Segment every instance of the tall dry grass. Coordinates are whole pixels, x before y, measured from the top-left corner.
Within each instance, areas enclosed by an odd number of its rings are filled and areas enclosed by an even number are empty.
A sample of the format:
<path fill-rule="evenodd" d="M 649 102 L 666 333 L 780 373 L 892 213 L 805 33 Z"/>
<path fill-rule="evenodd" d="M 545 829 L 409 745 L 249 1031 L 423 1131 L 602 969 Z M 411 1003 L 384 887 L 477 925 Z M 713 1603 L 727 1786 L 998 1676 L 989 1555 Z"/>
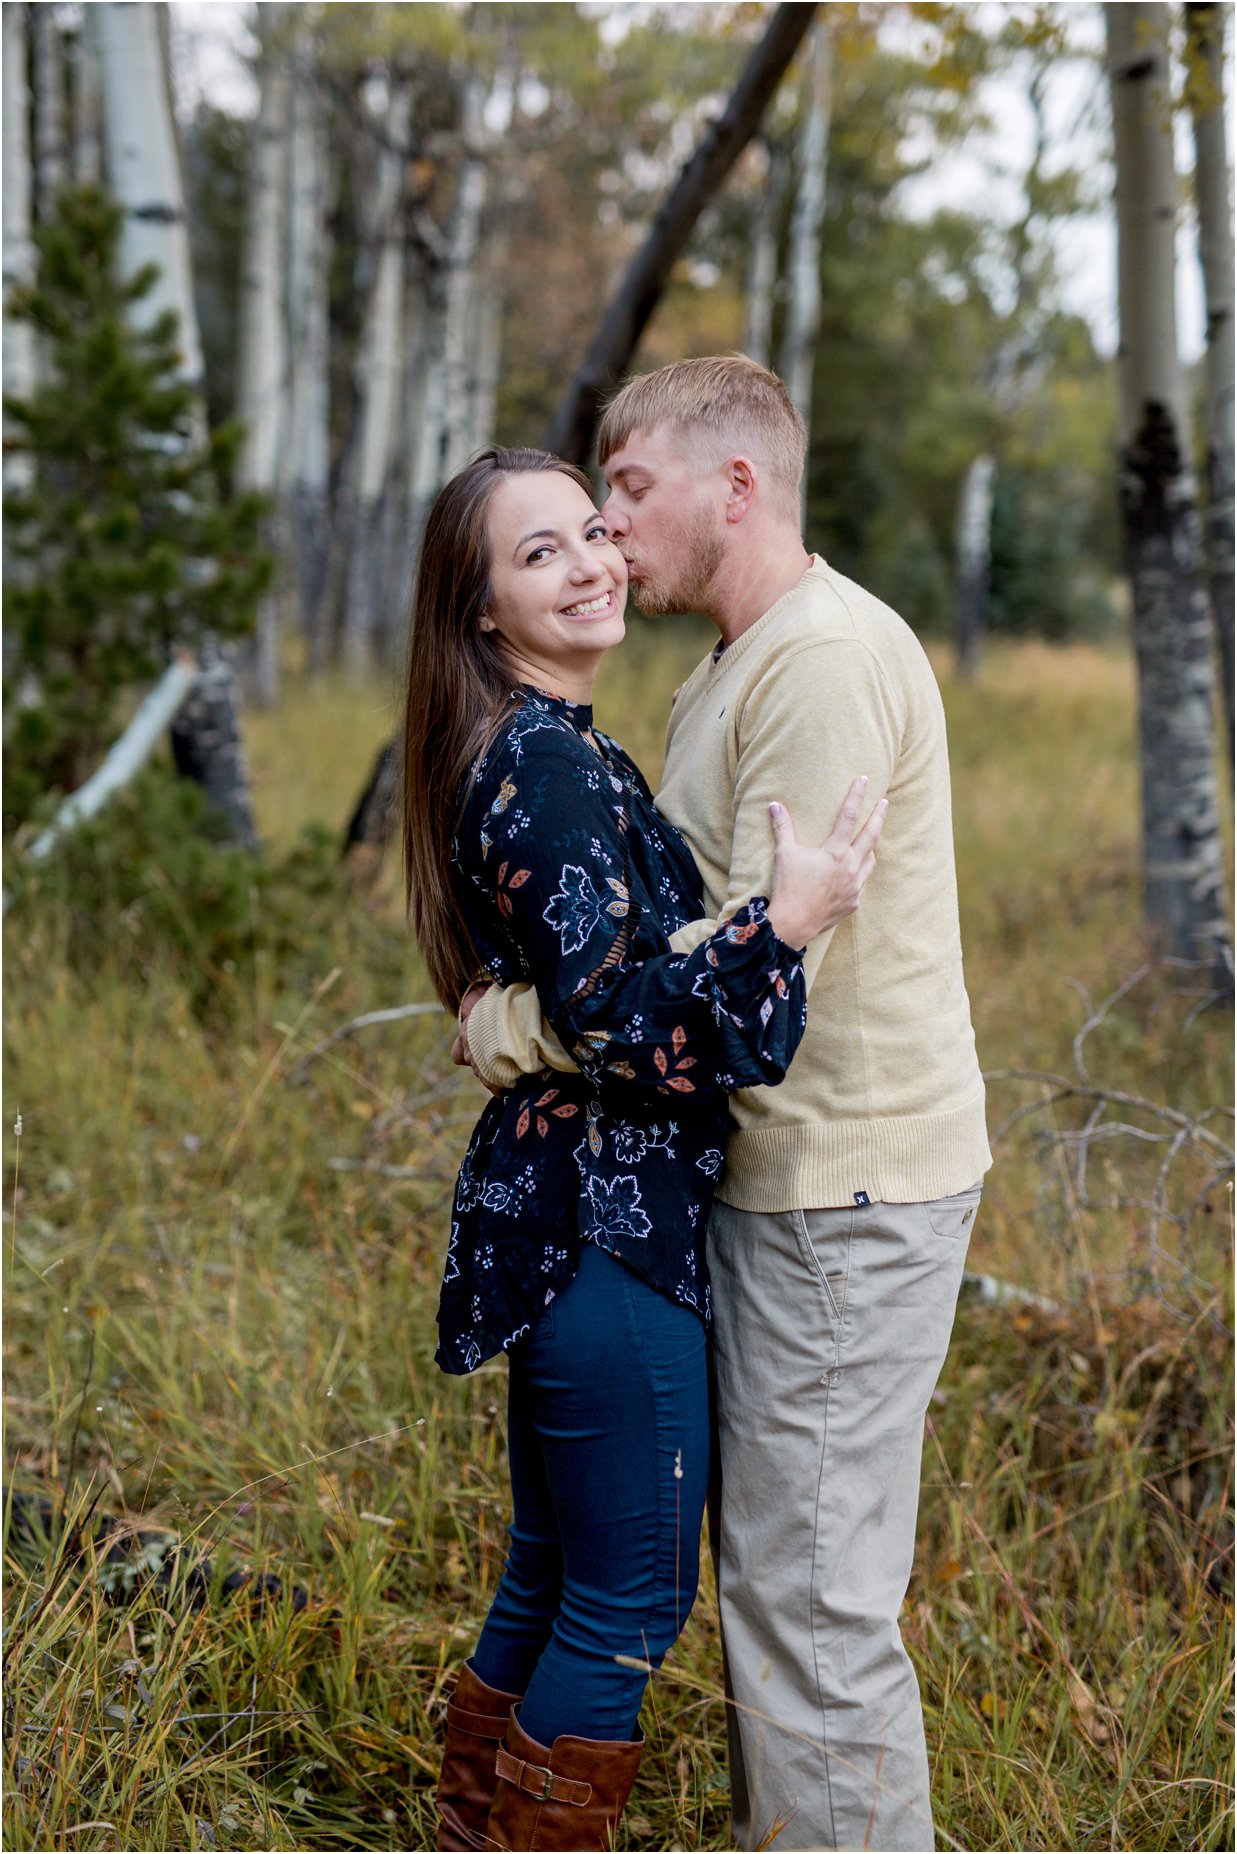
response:
<path fill-rule="evenodd" d="M 252 957 L 212 967 L 209 987 L 147 932 L 141 907 L 82 923 L 64 893 L 25 902 L 7 923 L 9 1078 L 6 1209 L 9 1482 L 78 1520 L 91 1504 L 179 1542 L 179 1571 L 153 1583 L 167 1547 L 149 1538 L 128 1557 L 8 1530 L 6 1844 L 15 1848 L 406 1848 L 432 1845 L 430 1800 L 445 1683 L 468 1649 L 501 1565 L 505 1519 L 502 1363 L 459 1383 L 432 1366 L 434 1300 L 453 1173 L 479 1103 L 473 1084 L 450 1067 L 443 1021 L 427 1014 L 318 1045 L 360 1012 L 429 994 L 401 928 L 394 872 L 364 901 L 319 869 L 293 968 L 253 922 Z M 927 1432 L 920 1546 L 903 1622 L 925 1694 L 941 1845 L 969 1848 L 1230 1848 L 1231 1607 L 1223 1560 L 1231 1486 L 1231 1196 L 1189 1140 L 1171 1158 L 1158 1233 L 1151 1230 L 1166 1108 L 1192 1123 L 1231 1098 L 1230 1018 L 1196 1008 L 1189 974 L 1156 966 L 1104 1015 L 1097 1009 L 1147 958 L 1139 921 L 1131 673 L 1121 656 L 1026 646 L 993 651 L 974 687 L 945 686 L 951 723 L 963 926 L 980 1054 L 987 1069 L 1048 1072 L 1125 1097 L 1091 1128 L 1087 1177 L 1078 1168 L 1094 1100 L 1023 1080 L 993 1086 L 993 1119 L 1035 1107 L 1001 1142 L 971 1264 L 1053 1304 L 965 1305 Z M 626 1829 L 632 1847 L 725 1847 L 727 1812 L 715 1601 L 709 1587 L 645 1711 L 650 1748 Z M 390 690 L 293 687 L 283 708 L 249 727 L 258 807 L 274 856 L 313 820 L 341 825 L 395 712 Z M 598 716 L 657 775 L 664 704 L 704 642 L 698 632 L 641 630 L 599 687 Z M 278 1575 L 278 1598 L 225 1591 L 223 1579 L 245 1565 Z M 187 1575 L 205 1554 L 214 1583 L 195 1595 Z"/>

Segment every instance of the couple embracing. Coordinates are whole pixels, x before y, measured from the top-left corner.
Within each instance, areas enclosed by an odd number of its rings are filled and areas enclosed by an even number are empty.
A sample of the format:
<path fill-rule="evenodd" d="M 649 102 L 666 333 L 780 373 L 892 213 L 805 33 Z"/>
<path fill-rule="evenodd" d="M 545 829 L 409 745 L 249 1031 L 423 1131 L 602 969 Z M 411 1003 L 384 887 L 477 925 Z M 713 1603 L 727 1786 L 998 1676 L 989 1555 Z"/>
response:
<path fill-rule="evenodd" d="M 896 614 L 803 548 L 799 519 L 804 427 L 778 378 L 740 355 L 682 362 L 630 381 L 605 412 L 598 445 L 609 493 L 600 512 L 586 476 L 544 452 L 491 450 L 440 493 L 425 532 L 414 610 L 405 739 L 405 846 L 411 916 L 437 993 L 461 1018 L 456 1051 L 492 1090 L 458 1177 L 439 1316 L 439 1365 L 460 1374 L 504 1350 L 509 1358 L 510 1549 L 491 1609 L 451 1699 L 439 1796 L 439 1849 L 603 1849 L 611 1845 L 640 1760 L 643 1688 L 684 1626 L 697 1588 L 699 1534 L 711 1477 L 721 1496 L 714 1544 L 725 1655 L 734 1845 L 746 1849 L 931 1849 L 933 1840 L 920 1695 L 897 1628 L 912 1561 L 925 1411 L 944 1357 L 989 1147 L 960 952 L 943 705 L 924 652 Z M 675 698 L 657 799 L 622 748 L 592 725 L 591 685 L 604 653 L 622 640 L 628 585 L 649 616 L 698 610 L 720 637 Z"/>

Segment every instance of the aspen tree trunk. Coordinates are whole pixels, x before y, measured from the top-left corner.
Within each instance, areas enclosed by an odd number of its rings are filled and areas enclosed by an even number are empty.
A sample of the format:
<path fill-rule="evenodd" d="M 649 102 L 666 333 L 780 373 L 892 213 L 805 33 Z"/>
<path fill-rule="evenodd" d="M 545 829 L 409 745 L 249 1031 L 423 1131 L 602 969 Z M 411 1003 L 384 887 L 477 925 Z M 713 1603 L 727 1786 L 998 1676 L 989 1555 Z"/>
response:
<path fill-rule="evenodd" d="M 77 185 L 99 184 L 103 172 L 102 127 L 102 102 L 97 30 L 92 7 L 82 7 L 78 29 L 72 40 L 70 61 L 71 121 L 71 163 L 73 180 Z"/>
<path fill-rule="evenodd" d="M 788 300 L 781 360 L 781 376 L 810 436 L 813 371 L 820 316 L 820 231 L 824 213 L 831 100 L 831 46 L 826 21 L 822 17 L 812 30 L 804 72 L 804 91 L 797 150 L 798 171 L 788 254 Z M 802 491 L 805 512 L 808 474 L 805 468 Z"/>
<path fill-rule="evenodd" d="M 37 4 L 31 10 L 33 49 L 35 205 L 40 224 L 52 215 L 56 198 L 68 179 L 64 41 L 54 4 Z"/>
<path fill-rule="evenodd" d="M 470 345 L 470 305 L 478 286 L 477 263 L 488 180 L 483 140 L 483 114 L 486 92 L 483 80 L 472 74 L 465 78 L 461 100 L 460 133 L 463 153 L 451 226 L 445 285 L 445 339 L 443 355 L 443 454 L 441 481 L 445 481 L 464 465 L 469 453 L 470 415 L 475 357 Z"/>
<path fill-rule="evenodd" d="M 287 532 L 292 551 L 301 621 L 310 632 L 310 669 L 321 670 L 327 661 L 330 640 L 312 626 L 320 609 L 329 535 L 329 446 L 327 161 L 321 95 L 308 42 L 302 34 L 294 51 L 290 163 L 289 246 L 287 270 L 287 313 L 290 332 L 291 394 L 286 476 Z"/>
<path fill-rule="evenodd" d="M 990 563 L 990 536 L 996 462 L 990 454 L 982 453 L 972 461 L 965 475 L 960 497 L 956 545 L 957 577 L 957 648 L 959 672 L 968 679 L 975 674 L 983 632 Z"/>
<path fill-rule="evenodd" d="M 773 317 L 778 265 L 778 235 L 789 167 L 787 152 L 779 142 L 767 141 L 765 145 L 767 169 L 764 186 L 754 200 L 748 274 L 746 285 L 744 351 L 750 358 L 767 367 L 771 364 L 773 349 Z"/>
<path fill-rule="evenodd" d="M 70 63 L 71 125 L 71 163 L 73 180 L 77 185 L 99 184 L 103 173 L 102 126 L 102 102 L 97 30 L 92 7 L 82 7 L 79 25 L 71 44 Z"/>
<path fill-rule="evenodd" d="M 440 473 L 442 314 L 432 258 L 417 248 L 406 253 L 402 298 L 401 419 L 389 485 L 391 526 L 378 605 L 379 620 L 374 641 L 375 659 L 384 666 L 398 662 L 406 650 L 414 569 L 418 553 L 421 529 Z"/>
<path fill-rule="evenodd" d="M 156 7 L 148 4 L 106 4 L 92 8 L 98 26 L 107 174 L 111 190 L 125 210 L 120 266 L 126 275 L 151 262 L 160 272 L 154 289 L 133 310 L 142 325 L 169 308 L 179 317 L 181 377 L 200 389 L 203 367 L 192 288 L 184 199 Z M 210 639 L 198 654 L 203 671 L 171 731 L 177 767 L 200 782 L 229 820 L 236 841 L 249 846 L 256 842 L 247 771 L 241 739 L 239 688 L 229 652 Z M 197 415 L 204 428 L 204 408 Z"/>
<path fill-rule="evenodd" d="M 358 428 L 349 469 L 348 499 L 352 504 L 347 536 L 348 566 L 342 617 L 342 658 L 346 669 L 358 675 L 371 665 L 385 583 L 391 509 L 395 496 L 392 467 L 401 408 L 404 257 L 402 203 L 406 144 L 411 120 L 411 96 L 405 84 L 392 97 L 385 120 L 386 135 L 379 166 L 374 234 L 378 242 L 376 265 L 362 329 L 357 362 Z"/>
<path fill-rule="evenodd" d="M 155 5 L 101 3 L 91 9 L 98 28 L 101 78 L 104 98 L 104 149 L 109 188 L 125 210 L 120 263 L 127 276 L 149 263 L 160 271 L 154 289 L 133 309 L 140 325 L 148 325 L 169 309 L 178 314 L 182 377 L 195 387 L 202 385 L 203 363 L 193 299 L 184 196 Z"/>
<path fill-rule="evenodd" d="M 3 283 L 5 307 L 3 331 L 3 392 L 23 398 L 34 390 L 38 371 L 34 330 L 27 321 L 10 321 L 7 308 L 10 289 L 29 285 L 35 276 L 35 251 L 31 238 L 32 172 L 30 142 L 30 95 L 28 79 L 27 6 L 9 3 L 3 7 Z M 33 464 L 29 455 L 4 447 L 3 480 L 5 492 L 27 491 L 33 483 Z"/>
<path fill-rule="evenodd" d="M 497 238 L 491 242 L 488 262 L 479 274 L 479 285 L 470 308 L 470 345 L 474 356 L 469 398 L 467 454 L 472 455 L 494 442 L 497 395 L 501 369 L 501 344 L 500 337 L 502 306 L 499 282 L 503 257 L 501 244 Z"/>
<path fill-rule="evenodd" d="M 445 361 L 447 326 L 445 278 L 442 269 L 434 263 L 423 278 L 420 305 L 420 324 L 416 355 L 416 394 L 413 406 L 412 452 L 409 483 L 408 570 L 410 578 L 419 552 L 421 533 L 432 501 L 445 479 L 446 433 L 446 378 Z"/>
<path fill-rule="evenodd" d="M 1120 333 L 1121 517 L 1133 599 L 1133 626 L 1139 676 L 1139 723 L 1146 916 L 1171 954 L 1231 969 L 1231 949 L 1220 842 L 1214 754 L 1214 684 L 1206 604 L 1201 585 L 1200 537 L 1175 320 L 1174 247 L 1177 195 L 1173 162 L 1168 64 L 1168 8 L 1162 5 L 1110 4 L 1105 7 L 1115 146 Z"/>
<path fill-rule="evenodd" d="M 1206 550 L 1210 592 L 1226 716 L 1230 773 L 1234 764 L 1234 251 L 1224 111 L 1223 40 L 1226 9 L 1214 4 L 1189 4 L 1186 8 L 1187 27 L 1198 67 L 1190 84 L 1195 152 L 1195 189 L 1207 316 L 1204 425 L 1207 451 L 1206 510 Z"/>
<path fill-rule="evenodd" d="M 285 217 L 291 77 L 283 47 L 275 41 L 283 8 L 269 4 L 260 17 L 266 35 L 258 112 L 253 126 L 249 202 L 241 280 L 237 414 L 246 428 L 238 471 L 242 486 L 276 498 L 286 430 L 286 348 L 284 318 Z M 248 678 L 253 695 L 265 706 L 274 706 L 279 688 L 279 596 L 273 587 L 264 594 L 259 611 L 257 633 L 246 653 Z M 277 513 L 270 518 L 266 540 L 280 559 Z"/>

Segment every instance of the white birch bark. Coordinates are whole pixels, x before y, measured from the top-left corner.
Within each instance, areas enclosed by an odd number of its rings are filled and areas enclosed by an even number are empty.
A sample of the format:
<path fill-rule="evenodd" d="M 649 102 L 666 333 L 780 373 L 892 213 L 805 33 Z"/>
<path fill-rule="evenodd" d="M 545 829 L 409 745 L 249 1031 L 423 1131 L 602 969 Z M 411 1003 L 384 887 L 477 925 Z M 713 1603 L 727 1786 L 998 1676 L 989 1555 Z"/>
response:
<path fill-rule="evenodd" d="M 1207 339 L 1204 366 L 1204 426 L 1207 452 L 1206 543 L 1208 576 L 1226 716 L 1230 772 L 1234 762 L 1234 252 L 1224 108 L 1223 34 L 1228 9 L 1214 4 L 1190 4 L 1185 10 L 1196 65 L 1190 90 L 1195 152 L 1195 191 L 1207 318 Z"/>
<path fill-rule="evenodd" d="M 443 353 L 442 482 L 462 467 L 468 458 L 470 430 L 469 413 L 475 356 L 469 342 L 469 304 L 478 285 L 476 269 L 488 183 L 488 170 L 485 152 L 483 118 L 486 90 L 481 78 L 471 74 L 465 78 L 461 100 L 460 133 L 463 153 L 450 235 L 445 294 L 445 340 Z"/>
<path fill-rule="evenodd" d="M 974 675 L 983 629 L 990 564 L 990 533 L 996 469 L 994 457 L 983 452 L 972 460 L 965 474 L 960 495 L 956 539 L 958 668 L 964 677 Z"/>
<path fill-rule="evenodd" d="M 92 776 L 65 800 L 46 829 L 34 840 L 26 854 L 29 861 L 43 861 L 61 838 L 97 813 L 109 797 L 124 788 L 148 760 L 162 734 L 184 704 L 199 674 L 195 660 L 185 652 L 173 661 L 139 707 L 125 731 L 113 745 Z"/>
<path fill-rule="evenodd" d="M 778 231 L 788 175 L 787 153 L 780 143 L 768 142 L 766 146 L 767 169 L 764 184 L 754 200 L 745 304 L 745 326 L 743 352 L 763 366 L 770 366 L 773 352 L 773 314 L 777 287 Z"/>
<path fill-rule="evenodd" d="M 286 348 L 284 318 L 285 217 L 291 77 L 284 54 L 268 35 L 252 141 L 252 171 L 241 280 L 237 414 L 246 428 L 237 474 L 243 487 L 274 497 L 278 489 L 279 463 L 286 433 Z M 264 595 L 258 613 L 258 629 L 247 654 L 250 686 L 257 700 L 268 707 L 278 699 L 279 675 L 278 635 L 279 599 L 274 587 Z M 271 517 L 268 545 L 277 541 L 277 517 Z M 266 24 L 281 8 L 268 6 Z"/>
<path fill-rule="evenodd" d="M 55 199 L 68 180 L 66 137 L 66 103 L 64 41 L 54 4 L 37 4 L 30 10 L 33 50 L 35 204 L 37 218 L 41 223 L 53 214 Z"/>
<path fill-rule="evenodd" d="M 1139 728 L 1146 915 L 1170 953 L 1231 970 L 1231 947 L 1221 852 L 1214 756 L 1214 684 L 1206 603 L 1201 586 L 1200 534 L 1175 323 L 1174 256 L 1177 192 L 1173 160 L 1168 62 L 1168 8 L 1160 4 L 1109 4 L 1105 8 L 1115 147 L 1120 335 L 1118 366 L 1121 435 L 1121 515 L 1133 600 L 1133 626 L 1139 676 Z"/>
<path fill-rule="evenodd" d="M 28 285 L 35 276 L 35 249 L 31 240 L 32 172 L 30 141 L 30 97 L 27 73 L 27 6 L 7 3 L 3 9 L 3 282 L 5 309 L 3 329 L 3 392 L 24 398 L 36 384 L 37 360 L 34 330 L 28 322 L 10 319 L 7 307 L 10 290 Z M 33 461 L 27 454 L 4 448 L 3 479 L 5 492 L 29 490 L 34 480 Z"/>
<path fill-rule="evenodd" d="M 302 35 L 294 50 L 289 179 L 290 186 L 287 279 L 287 313 L 290 336 L 290 419 L 286 451 L 288 527 L 297 574 L 301 622 L 307 629 L 318 612 L 328 544 L 329 444 L 327 164 L 322 102 L 309 44 Z M 321 641 L 310 635 L 310 653 L 314 668 L 322 665 Z"/>
<path fill-rule="evenodd" d="M 104 148 L 109 188 L 125 210 L 121 250 L 121 269 L 127 277 L 148 263 L 158 266 L 159 275 L 151 292 L 132 308 L 136 325 L 147 326 L 169 308 L 179 316 L 180 374 L 189 384 L 201 386 L 203 361 L 193 300 L 187 225 L 182 182 L 155 5 L 113 3 L 103 0 L 92 9 L 97 24 L 104 103 Z"/>
<path fill-rule="evenodd" d="M 812 29 L 804 78 L 804 95 L 797 149 L 798 170 L 787 266 L 788 300 L 780 370 L 788 391 L 810 434 L 813 367 L 820 316 L 820 231 L 825 205 L 827 154 L 831 109 L 831 46 L 827 25 L 822 18 Z M 807 474 L 805 469 L 802 493 L 806 499 Z"/>
<path fill-rule="evenodd" d="M 131 309 L 136 326 L 148 326 L 162 311 L 173 310 L 179 321 L 179 372 L 191 386 L 200 387 L 203 365 L 192 287 L 184 196 L 156 6 L 102 3 L 94 7 L 99 33 L 105 152 L 109 187 L 125 210 L 120 263 L 125 276 L 151 262 L 159 268 L 154 289 Z M 172 729 L 173 755 L 180 770 L 200 783 L 229 820 L 236 841 L 249 846 L 256 842 L 247 769 L 241 740 L 239 691 L 230 653 L 212 639 L 206 639 L 199 656 L 203 668 Z M 196 422 L 204 433 L 205 414 L 199 400 Z"/>

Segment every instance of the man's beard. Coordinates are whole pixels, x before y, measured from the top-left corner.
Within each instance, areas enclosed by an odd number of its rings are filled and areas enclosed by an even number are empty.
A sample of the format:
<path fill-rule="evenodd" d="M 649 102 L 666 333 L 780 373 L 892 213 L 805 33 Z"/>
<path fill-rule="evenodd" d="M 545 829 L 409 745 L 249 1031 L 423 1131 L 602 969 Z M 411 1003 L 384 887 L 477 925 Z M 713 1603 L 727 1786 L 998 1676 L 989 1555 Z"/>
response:
<path fill-rule="evenodd" d="M 639 558 L 634 563 L 636 573 L 631 582 L 632 595 L 640 611 L 649 618 L 701 610 L 712 580 L 724 558 L 724 542 L 715 527 L 711 511 L 700 509 L 685 523 L 680 540 L 681 556 L 658 581 L 639 577 Z"/>

